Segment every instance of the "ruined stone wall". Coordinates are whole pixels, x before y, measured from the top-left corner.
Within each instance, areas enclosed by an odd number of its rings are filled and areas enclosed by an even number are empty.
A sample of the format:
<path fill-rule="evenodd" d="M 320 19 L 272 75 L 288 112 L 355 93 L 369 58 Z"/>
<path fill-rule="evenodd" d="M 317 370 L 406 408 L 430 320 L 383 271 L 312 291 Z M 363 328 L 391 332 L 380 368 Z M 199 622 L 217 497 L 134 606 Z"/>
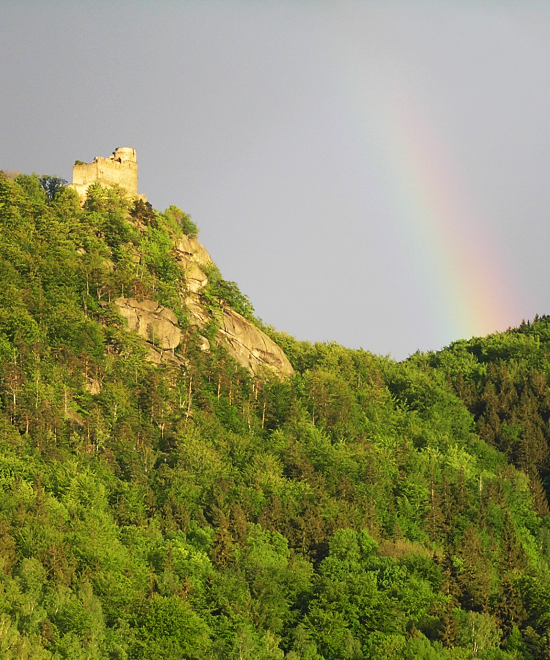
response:
<path fill-rule="evenodd" d="M 137 158 L 135 149 L 128 147 L 116 148 L 109 158 L 95 157 L 92 163 L 75 163 L 73 170 L 73 182 L 70 186 L 78 192 L 81 200 L 85 199 L 88 186 L 94 183 L 98 182 L 107 187 L 117 185 L 127 190 L 130 195 L 134 196 L 138 194 L 138 171 Z"/>

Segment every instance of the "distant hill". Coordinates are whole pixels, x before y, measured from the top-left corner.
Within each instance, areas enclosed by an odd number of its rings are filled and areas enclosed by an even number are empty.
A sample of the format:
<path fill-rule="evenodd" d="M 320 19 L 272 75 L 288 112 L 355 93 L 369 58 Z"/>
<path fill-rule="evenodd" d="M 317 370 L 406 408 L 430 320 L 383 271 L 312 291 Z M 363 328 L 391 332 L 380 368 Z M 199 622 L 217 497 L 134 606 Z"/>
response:
<path fill-rule="evenodd" d="M 550 659 L 550 527 L 547 492 L 550 487 L 550 318 L 544 317 L 504 333 L 455 343 L 438 353 L 417 354 L 402 362 L 333 344 L 310 344 L 263 325 L 236 284 L 224 279 L 197 238 L 192 219 L 174 206 L 161 213 L 121 189 L 92 186 L 83 207 L 75 191 L 34 176 L 0 174 L 0 642 L 3 659 L 233 659 L 275 660 Z"/>

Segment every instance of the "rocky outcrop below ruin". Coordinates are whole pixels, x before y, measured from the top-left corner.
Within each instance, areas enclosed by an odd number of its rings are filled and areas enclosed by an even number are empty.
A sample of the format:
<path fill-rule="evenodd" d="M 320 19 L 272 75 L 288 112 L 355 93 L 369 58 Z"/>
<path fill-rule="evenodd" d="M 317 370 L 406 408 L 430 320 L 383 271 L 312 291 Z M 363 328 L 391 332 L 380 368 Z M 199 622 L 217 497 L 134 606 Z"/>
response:
<path fill-rule="evenodd" d="M 178 240 L 175 246 L 177 253 L 177 257 L 180 262 L 193 262 L 202 265 L 210 263 L 213 263 L 209 254 L 202 244 L 195 238 L 191 238 L 184 236 Z"/>
<path fill-rule="evenodd" d="M 230 308 L 224 305 L 220 315 L 218 340 L 224 342 L 230 354 L 245 368 L 256 376 L 264 370 L 273 372 L 283 377 L 293 374 L 293 368 L 281 348 L 252 323 Z M 135 332 L 149 343 L 150 360 L 158 363 L 165 362 L 164 351 L 170 351 L 171 355 L 183 340 L 183 332 L 173 311 L 149 299 L 140 301 L 130 298 L 119 298 L 114 301 L 118 311 L 127 321 L 128 329 Z M 205 327 L 210 318 L 210 312 L 201 304 L 200 291 L 208 284 L 208 278 L 201 266 L 212 263 L 212 259 L 204 247 L 194 238 L 183 237 L 175 244 L 176 256 L 179 264 L 185 272 L 187 288 L 185 300 L 190 315 L 191 325 L 196 327 L 199 332 Z M 209 348 L 209 341 L 201 336 L 201 349 L 207 352 Z"/>
<path fill-rule="evenodd" d="M 231 355 L 244 367 L 256 375 L 264 369 L 273 371 L 282 376 L 290 375 L 295 372 L 282 349 L 258 328 L 252 323 L 230 308 L 224 306 L 220 326 L 220 337 L 225 343 Z M 200 301 L 200 291 L 208 284 L 208 277 L 200 267 L 213 262 L 210 255 L 197 239 L 185 237 L 176 244 L 178 262 L 185 268 L 188 293 L 186 303 L 193 323 L 199 328 L 203 328 L 209 320 L 209 314 Z"/>
<path fill-rule="evenodd" d="M 231 355 L 244 367 L 256 375 L 265 369 L 273 371 L 283 376 L 293 375 L 294 371 L 288 359 L 281 348 L 264 333 L 246 319 L 230 308 L 223 308 L 223 323 L 220 329 L 220 333 Z"/>
<path fill-rule="evenodd" d="M 219 340 L 224 342 L 230 354 L 244 367 L 256 375 L 266 369 L 282 376 L 287 376 L 293 374 L 293 369 L 281 348 L 259 329 L 246 319 L 230 308 L 224 308 L 219 331 Z M 129 298 L 119 298 L 114 301 L 118 311 L 127 321 L 128 330 L 134 331 L 150 344 L 150 359 L 158 364 L 162 362 L 163 351 L 174 351 L 183 341 L 183 332 L 179 326 L 177 317 L 169 308 L 158 305 L 155 301 L 146 299 L 141 301 Z M 189 308 L 192 322 L 199 330 L 205 326 L 209 316 L 202 306 L 195 301 Z M 201 350 L 209 351 L 209 341 L 201 337 Z"/>
<path fill-rule="evenodd" d="M 197 239 L 185 236 L 176 243 L 176 257 L 178 262 L 185 272 L 188 292 L 192 295 L 197 293 L 208 284 L 208 278 L 200 266 L 213 263 L 209 254 Z"/>
<path fill-rule="evenodd" d="M 164 350 L 172 350 L 178 347 L 182 340 L 183 334 L 179 326 L 177 317 L 169 308 L 161 306 L 156 302 L 147 299 L 140 301 L 130 298 L 119 298 L 114 301 L 118 311 L 128 322 L 128 329 L 135 332 L 154 346 Z"/>

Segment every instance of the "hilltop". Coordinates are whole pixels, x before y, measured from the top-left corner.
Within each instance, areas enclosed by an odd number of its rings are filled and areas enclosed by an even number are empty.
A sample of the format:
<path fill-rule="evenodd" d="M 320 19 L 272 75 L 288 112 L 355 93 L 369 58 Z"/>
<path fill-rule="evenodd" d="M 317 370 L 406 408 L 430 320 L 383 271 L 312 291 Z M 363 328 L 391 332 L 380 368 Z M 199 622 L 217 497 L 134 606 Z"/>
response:
<path fill-rule="evenodd" d="M 402 362 L 333 344 L 303 343 L 256 320 L 251 303 L 234 282 L 226 282 L 197 238 L 198 230 L 188 215 L 173 205 L 163 212 L 119 187 L 91 184 L 84 200 L 70 187 L 44 185 L 38 176 L 20 175 L 14 180 L 0 172 L 0 647 L 5 658 L 76 659 L 252 658 L 269 660 L 550 658 L 550 527 L 547 491 L 550 468 L 550 319 L 544 317 L 502 334 L 458 342 L 437 353 L 417 354 Z"/>

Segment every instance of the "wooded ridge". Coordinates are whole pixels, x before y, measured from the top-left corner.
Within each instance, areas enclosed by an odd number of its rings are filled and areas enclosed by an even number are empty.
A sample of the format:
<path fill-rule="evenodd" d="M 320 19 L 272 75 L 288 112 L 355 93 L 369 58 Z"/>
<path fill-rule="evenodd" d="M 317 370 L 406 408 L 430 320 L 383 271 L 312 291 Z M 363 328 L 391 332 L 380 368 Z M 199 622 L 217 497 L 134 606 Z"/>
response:
<path fill-rule="evenodd" d="M 418 353 L 402 362 L 329 343 L 303 343 L 262 323 L 236 284 L 225 280 L 196 239 L 197 229 L 189 216 L 173 206 L 162 213 L 118 189 L 92 185 L 82 207 L 76 192 L 35 176 L 0 174 L 0 649 L 3 659 L 274 660 L 550 659 L 550 524 L 547 492 L 550 485 L 550 318 L 542 317 L 501 334 L 456 342 L 440 352 Z"/>

